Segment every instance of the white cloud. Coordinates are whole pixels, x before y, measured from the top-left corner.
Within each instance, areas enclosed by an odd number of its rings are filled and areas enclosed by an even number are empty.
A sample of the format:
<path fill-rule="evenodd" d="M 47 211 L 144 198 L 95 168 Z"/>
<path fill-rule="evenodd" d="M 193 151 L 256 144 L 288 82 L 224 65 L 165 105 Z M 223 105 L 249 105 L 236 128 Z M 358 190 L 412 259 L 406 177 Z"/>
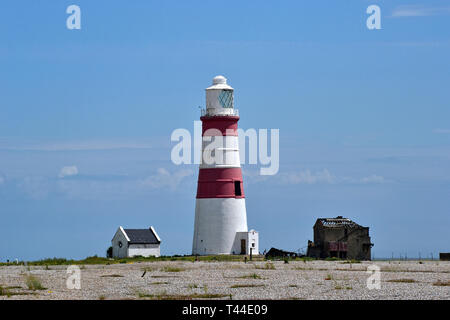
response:
<path fill-rule="evenodd" d="M 445 15 L 450 14 L 450 6 L 444 7 L 427 7 L 419 5 L 402 5 L 395 8 L 394 9 L 391 16 L 394 17 L 415 17 L 426 16 Z"/>
<path fill-rule="evenodd" d="M 180 170 L 172 173 L 167 170 L 163 168 L 158 168 L 156 174 L 149 176 L 141 181 L 142 185 L 151 187 L 155 189 L 168 188 L 172 190 L 175 190 L 183 180 L 185 177 L 192 176 L 194 172 L 191 170 Z"/>
<path fill-rule="evenodd" d="M 23 178 L 23 180 L 18 183 L 18 187 L 31 197 L 33 199 L 39 200 L 43 199 L 47 197 L 51 191 L 52 187 L 50 182 L 47 178 L 40 176 L 28 176 Z"/>
<path fill-rule="evenodd" d="M 363 183 L 383 183 L 387 181 L 384 178 L 384 177 L 373 174 L 367 177 L 362 178 L 361 181 Z"/>
<path fill-rule="evenodd" d="M 302 171 L 293 173 L 285 173 L 281 175 L 282 182 L 290 184 L 311 184 L 322 183 L 331 184 L 336 182 L 336 177 L 330 173 L 326 168 L 324 170 L 313 173 L 309 170 Z"/>
<path fill-rule="evenodd" d="M 21 141 L 23 140 L 15 141 L 11 141 L 0 137 L 0 149 L 11 150 L 43 151 L 93 151 L 123 149 L 150 149 L 167 147 L 167 137 L 158 137 L 146 139 L 134 140 L 125 140 L 121 139 L 109 140 L 96 140 L 74 141 Z"/>
<path fill-rule="evenodd" d="M 62 167 L 58 176 L 59 178 L 63 178 L 69 176 L 73 176 L 78 174 L 78 170 L 76 166 L 64 166 L 63 169 Z"/>
<path fill-rule="evenodd" d="M 439 129 L 434 129 L 433 131 L 434 133 L 443 134 L 448 134 L 450 133 L 450 129 L 443 129 L 437 128 Z"/>
<path fill-rule="evenodd" d="M 390 182 L 383 177 L 375 174 L 374 174 L 361 178 L 350 177 L 346 176 L 337 176 L 326 169 L 319 171 L 313 172 L 308 169 L 298 172 L 291 172 L 289 173 L 285 172 L 275 176 L 279 183 L 288 185 L 305 184 L 310 184 L 308 185 L 317 184 L 364 184 L 383 183 Z"/>

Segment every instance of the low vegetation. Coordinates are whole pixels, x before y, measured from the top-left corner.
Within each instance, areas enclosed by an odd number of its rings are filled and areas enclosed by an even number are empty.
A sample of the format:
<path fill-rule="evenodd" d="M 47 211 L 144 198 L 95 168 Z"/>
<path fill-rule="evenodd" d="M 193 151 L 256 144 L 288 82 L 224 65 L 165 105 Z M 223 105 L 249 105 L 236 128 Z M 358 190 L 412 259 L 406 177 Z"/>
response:
<path fill-rule="evenodd" d="M 345 286 L 336 285 L 335 288 L 337 290 L 344 290 L 342 289 L 348 290 L 352 290 L 352 287 L 348 286 L 343 287 Z"/>
<path fill-rule="evenodd" d="M 408 279 L 404 278 L 406 279 L 395 279 L 387 280 L 387 282 L 396 283 L 414 283 L 417 281 L 413 279 Z"/>
<path fill-rule="evenodd" d="M 153 282 L 149 284 L 153 285 L 158 285 L 169 284 L 169 282 Z"/>
<path fill-rule="evenodd" d="M 236 284 L 229 287 L 232 288 L 239 288 L 256 287 L 265 287 L 265 285 L 263 284 Z"/>
<path fill-rule="evenodd" d="M 329 274 L 328 273 L 324 280 L 334 280 L 333 275 Z"/>
<path fill-rule="evenodd" d="M 263 266 L 255 265 L 256 270 L 257 269 L 270 270 L 274 270 L 276 269 L 274 264 L 270 262 L 266 262 Z"/>
<path fill-rule="evenodd" d="M 204 294 L 198 293 L 194 293 L 185 295 L 179 294 L 174 294 L 160 293 L 156 294 L 138 293 L 138 297 L 140 298 L 144 298 L 158 300 L 182 300 L 203 299 L 210 299 L 221 298 L 229 296 L 228 294 L 222 294 L 202 293 Z"/>
<path fill-rule="evenodd" d="M 161 271 L 166 272 L 182 272 L 187 270 L 184 268 L 178 267 L 174 267 L 166 266 L 161 269 Z"/>
<path fill-rule="evenodd" d="M 28 275 L 26 279 L 26 284 L 29 290 L 34 290 L 32 291 L 39 290 L 46 290 L 45 286 L 44 288 L 43 286 L 38 278 L 32 275 Z"/>
<path fill-rule="evenodd" d="M 255 273 L 251 273 L 253 274 L 245 275 L 238 278 L 251 279 L 262 279 L 262 277 Z"/>
<path fill-rule="evenodd" d="M 99 277 L 110 277 L 114 278 L 125 277 L 122 275 L 116 274 L 113 274 L 109 275 L 102 275 Z"/>
<path fill-rule="evenodd" d="M 352 259 L 350 260 L 342 261 L 341 264 L 358 264 L 362 262 L 359 260 Z"/>
<path fill-rule="evenodd" d="M 6 287 L 0 286 L 0 296 L 7 296 L 8 298 L 12 296 L 19 295 L 27 295 L 32 294 L 34 293 L 26 292 L 11 291 L 11 289 L 22 289 L 22 287 L 16 286 Z"/>
<path fill-rule="evenodd" d="M 105 264 L 103 265 L 146 262 L 169 261 L 182 261 L 193 262 L 197 261 L 216 262 L 228 261 L 237 262 L 244 262 L 247 256 L 241 255 L 220 255 L 206 256 L 178 255 L 172 256 L 148 257 L 138 256 L 134 257 L 117 259 L 113 258 L 100 257 L 96 256 L 91 256 L 81 260 L 68 259 L 64 258 L 50 258 L 39 260 L 25 262 L 27 261 L 11 262 L 0 262 L 0 266 L 28 265 L 29 266 L 43 266 L 46 268 L 53 265 L 82 265 Z M 254 256 L 252 260 L 259 261 L 264 260 L 263 256 Z"/>
<path fill-rule="evenodd" d="M 438 281 L 433 283 L 434 286 L 450 286 L 450 281 L 444 281 L 438 280 Z"/>

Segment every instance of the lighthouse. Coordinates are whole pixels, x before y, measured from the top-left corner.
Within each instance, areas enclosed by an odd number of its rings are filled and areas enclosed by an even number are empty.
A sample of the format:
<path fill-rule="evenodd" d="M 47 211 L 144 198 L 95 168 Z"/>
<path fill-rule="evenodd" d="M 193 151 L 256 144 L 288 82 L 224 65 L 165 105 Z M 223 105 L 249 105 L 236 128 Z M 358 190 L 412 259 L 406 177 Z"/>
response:
<path fill-rule="evenodd" d="M 238 133 L 238 110 L 234 108 L 234 89 L 227 83 L 227 79 L 222 76 L 216 76 L 213 80 L 212 86 L 206 88 L 206 109 L 202 110 L 201 118 L 202 124 L 202 157 L 199 169 L 195 214 L 195 220 L 192 255 L 246 254 L 258 255 L 258 232 L 252 230 L 248 231 L 245 199 L 242 174 L 240 163 Z"/>

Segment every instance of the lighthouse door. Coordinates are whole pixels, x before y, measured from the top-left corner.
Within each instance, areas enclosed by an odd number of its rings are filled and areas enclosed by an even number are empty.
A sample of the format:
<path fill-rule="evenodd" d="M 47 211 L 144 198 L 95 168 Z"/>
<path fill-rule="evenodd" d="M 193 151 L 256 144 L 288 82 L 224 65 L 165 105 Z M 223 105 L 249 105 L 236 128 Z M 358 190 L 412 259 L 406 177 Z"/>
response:
<path fill-rule="evenodd" d="M 241 253 L 239 254 L 246 254 L 246 241 L 245 239 L 241 239 Z"/>

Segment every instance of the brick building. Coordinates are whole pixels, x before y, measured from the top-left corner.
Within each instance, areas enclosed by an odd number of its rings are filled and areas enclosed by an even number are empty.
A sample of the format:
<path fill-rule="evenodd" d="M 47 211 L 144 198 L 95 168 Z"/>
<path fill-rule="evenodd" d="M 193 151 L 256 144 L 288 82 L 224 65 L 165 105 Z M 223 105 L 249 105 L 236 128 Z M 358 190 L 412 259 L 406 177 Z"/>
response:
<path fill-rule="evenodd" d="M 314 232 L 314 242 L 308 240 L 307 256 L 317 258 L 337 257 L 342 259 L 371 260 L 371 248 L 373 244 L 369 235 L 369 227 L 365 227 L 361 226 L 349 219 L 339 216 L 335 218 L 318 218 L 313 228 Z"/>

